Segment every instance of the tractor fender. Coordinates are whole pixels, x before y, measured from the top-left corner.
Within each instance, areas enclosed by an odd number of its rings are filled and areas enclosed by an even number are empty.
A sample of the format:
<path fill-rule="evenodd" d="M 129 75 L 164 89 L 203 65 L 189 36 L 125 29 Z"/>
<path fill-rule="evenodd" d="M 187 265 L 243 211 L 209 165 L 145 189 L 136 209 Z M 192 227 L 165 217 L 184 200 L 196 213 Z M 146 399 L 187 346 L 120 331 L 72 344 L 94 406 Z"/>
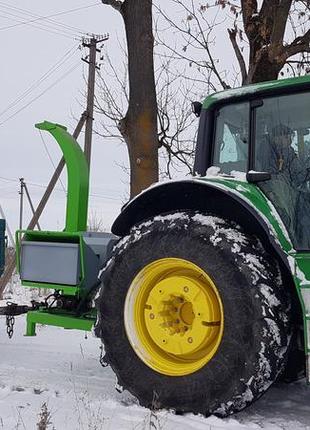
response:
<path fill-rule="evenodd" d="M 126 204 L 112 226 L 112 232 L 116 235 L 121 237 L 128 234 L 132 226 L 152 217 L 174 211 L 187 210 L 201 211 L 210 213 L 235 222 L 243 227 L 248 233 L 256 235 L 267 249 L 277 256 L 291 274 L 287 253 L 294 250 L 284 226 L 274 208 L 270 208 L 270 203 L 257 187 L 251 184 L 245 183 L 241 186 L 239 181 L 197 179 L 193 178 L 188 180 L 172 181 L 155 184 L 143 192 Z M 248 199 L 244 190 L 251 194 L 255 193 L 255 199 Z"/>

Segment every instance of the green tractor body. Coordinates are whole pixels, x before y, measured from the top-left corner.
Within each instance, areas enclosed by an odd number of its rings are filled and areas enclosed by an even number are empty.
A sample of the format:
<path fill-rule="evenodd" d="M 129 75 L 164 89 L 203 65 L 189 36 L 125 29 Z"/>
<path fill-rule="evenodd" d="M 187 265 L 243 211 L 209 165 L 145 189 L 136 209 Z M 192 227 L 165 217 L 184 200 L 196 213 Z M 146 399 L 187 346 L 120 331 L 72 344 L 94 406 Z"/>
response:
<path fill-rule="evenodd" d="M 27 286 L 49 287 L 57 290 L 57 305 L 29 312 L 27 334 L 34 335 L 36 322 L 89 331 L 97 317 L 95 331 L 104 343 L 107 361 L 116 373 L 120 384 L 137 396 L 141 404 L 150 407 L 166 407 L 185 412 L 213 413 L 223 416 L 242 409 L 261 396 L 281 374 L 295 376 L 303 372 L 307 362 L 307 382 L 310 380 L 310 76 L 300 78 L 264 83 L 227 91 L 209 96 L 202 105 L 195 162 L 195 176 L 190 179 L 156 184 L 129 202 L 111 227 L 114 236 L 95 236 L 85 232 L 88 194 L 88 170 L 80 150 L 63 128 L 52 124 L 41 126 L 52 133 L 63 150 L 68 170 L 68 200 L 66 229 L 62 232 L 18 232 L 18 261 L 23 284 Z M 96 311 L 91 308 L 91 301 L 97 291 Z M 104 270 L 100 272 L 107 257 L 111 257 Z M 117 237 L 121 238 L 110 254 Z M 98 282 L 99 272 L 102 286 Z"/>

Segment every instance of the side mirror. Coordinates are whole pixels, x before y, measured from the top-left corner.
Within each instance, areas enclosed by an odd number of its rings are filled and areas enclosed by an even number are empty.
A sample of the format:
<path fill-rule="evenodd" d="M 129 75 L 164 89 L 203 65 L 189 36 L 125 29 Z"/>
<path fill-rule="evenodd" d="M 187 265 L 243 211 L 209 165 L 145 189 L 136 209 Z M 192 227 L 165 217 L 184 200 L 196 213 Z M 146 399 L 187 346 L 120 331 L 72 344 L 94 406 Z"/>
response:
<path fill-rule="evenodd" d="M 192 112 L 197 116 L 195 117 L 200 117 L 201 112 L 202 108 L 202 103 L 201 103 L 197 101 L 193 102 L 192 103 Z"/>
<path fill-rule="evenodd" d="M 250 171 L 246 173 L 246 178 L 249 183 L 256 183 L 270 180 L 271 178 L 271 174 L 268 172 L 264 172 Z"/>

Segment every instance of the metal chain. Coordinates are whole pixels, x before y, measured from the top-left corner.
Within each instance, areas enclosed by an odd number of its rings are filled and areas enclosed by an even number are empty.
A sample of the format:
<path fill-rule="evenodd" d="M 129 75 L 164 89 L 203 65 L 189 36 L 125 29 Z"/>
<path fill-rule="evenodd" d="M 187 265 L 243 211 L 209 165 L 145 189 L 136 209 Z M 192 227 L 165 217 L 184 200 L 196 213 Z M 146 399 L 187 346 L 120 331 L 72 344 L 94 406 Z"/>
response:
<path fill-rule="evenodd" d="M 100 356 L 99 361 L 102 367 L 104 367 L 104 368 L 108 366 L 108 362 L 106 360 L 106 356 L 103 351 L 103 345 L 101 345 L 100 348 Z"/>
<path fill-rule="evenodd" d="M 11 315 L 7 315 L 6 318 L 6 324 L 7 328 L 6 330 L 9 338 L 11 339 L 14 333 L 14 331 L 15 317 Z"/>

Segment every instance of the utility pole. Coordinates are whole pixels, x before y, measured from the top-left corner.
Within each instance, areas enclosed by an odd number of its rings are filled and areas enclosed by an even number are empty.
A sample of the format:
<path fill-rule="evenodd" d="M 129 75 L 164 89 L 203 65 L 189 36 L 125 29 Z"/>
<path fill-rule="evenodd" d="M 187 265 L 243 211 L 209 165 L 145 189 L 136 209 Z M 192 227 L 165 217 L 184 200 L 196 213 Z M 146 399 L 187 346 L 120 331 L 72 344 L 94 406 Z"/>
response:
<path fill-rule="evenodd" d="M 108 35 L 93 35 L 89 38 L 83 38 L 82 43 L 83 46 L 89 48 L 89 55 L 81 60 L 89 64 L 88 77 L 87 102 L 86 111 L 82 114 L 80 119 L 73 134 L 73 138 L 77 139 L 85 123 L 86 123 L 85 132 L 85 141 L 84 152 L 89 166 L 90 166 L 93 122 L 95 83 L 95 72 L 99 67 L 96 60 L 97 54 L 100 50 L 97 45 L 109 39 Z M 37 224 L 40 217 L 56 184 L 65 165 L 63 156 L 56 169 L 36 210 L 34 211 L 33 216 L 26 230 L 32 230 Z M 1 298 L 5 287 L 11 278 L 16 266 L 14 253 L 13 258 L 8 263 L 5 271 L 0 280 L 0 300 Z"/>
<path fill-rule="evenodd" d="M 91 151 L 92 141 L 93 121 L 94 104 L 95 84 L 95 75 L 96 69 L 100 69 L 96 62 L 97 52 L 101 53 L 101 50 L 97 48 L 98 44 L 108 40 L 108 36 L 100 36 L 94 35 L 90 38 L 84 38 L 82 42 L 82 46 L 89 48 L 89 55 L 81 60 L 89 64 L 88 73 L 88 78 L 87 101 L 86 116 L 85 136 L 84 153 L 89 166 L 91 161 Z"/>
<path fill-rule="evenodd" d="M 26 184 L 26 182 L 23 182 L 24 189 L 28 200 L 28 202 L 30 206 L 33 215 L 34 217 L 35 211 L 32 201 L 28 188 Z M 38 230 L 41 230 L 41 228 L 38 220 L 36 223 L 36 224 L 38 228 Z"/>
<path fill-rule="evenodd" d="M 35 215 L 35 212 L 28 188 L 25 182 L 24 178 L 20 178 L 20 192 L 19 190 L 20 198 L 20 213 L 19 226 L 19 230 L 23 230 L 23 221 L 24 201 L 24 191 L 28 200 L 33 216 Z M 38 220 L 37 219 L 36 224 L 39 230 L 41 230 Z"/>
<path fill-rule="evenodd" d="M 20 208 L 19 225 L 19 229 L 22 230 L 23 226 L 23 210 L 24 192 L 24 178 L 20 178 L 20 189 L 19 193 L 20 197 Z"/>

